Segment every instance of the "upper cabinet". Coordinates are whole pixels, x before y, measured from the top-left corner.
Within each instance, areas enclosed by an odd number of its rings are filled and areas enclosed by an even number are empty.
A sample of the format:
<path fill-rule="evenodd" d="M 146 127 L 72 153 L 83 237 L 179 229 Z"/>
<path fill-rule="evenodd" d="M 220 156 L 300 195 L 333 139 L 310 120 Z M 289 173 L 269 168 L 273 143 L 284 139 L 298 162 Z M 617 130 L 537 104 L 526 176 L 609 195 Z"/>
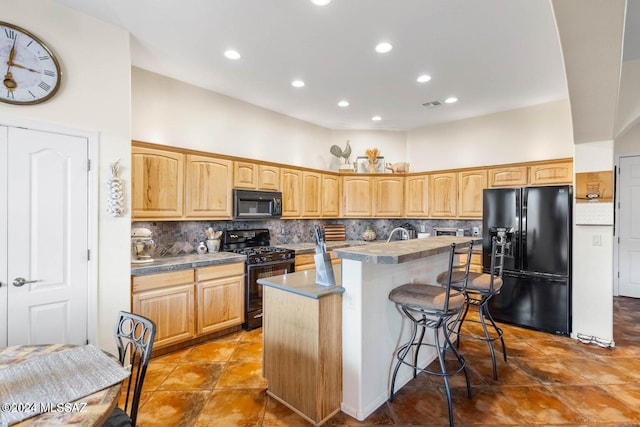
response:
<path fill-rule="evenodd" d="M 406 217 L 411 217 L 424 218 L 429 216 L 429 174 L 424 174 L 422 175 L 413 175 L 405 177 L 405 187 L 404 210 Z"/>
<path fill-rule="evenodd" d="M 511 167 L 499 167 L 488 169 L 489 177 L 489 186 L 490 188 L 526 186 L 528 182 L 528 166 L 515 166 Z"/>
<path fill-rule="evenodd" d="M 373 193 L 372 179 L 368 176 L 353 176 L 343 176 L 342 179 L 341 215 L 343 217 L 354 217 L 356 218 L 371 217 L 373 213 L 372 197 Z"/>
<path fill-rule="evenodd" d="M 232 214 L 232 161 L 208 156 L 187 155 L 186 170 L 186 216 L 191 217 L 215 218 L 228 219 Z"/>
<path fill-rule="evenodd" d="M 483 191 L 487 186 L 487 171 L 483 169 L 481 170 L 474 170 L 458 172 L 458 217 L 465 218 L 482 218 L 483 214 Z"/>
<path fill-rule="evenodd" d="M 337 218 L 339 214 L 340 186 L 340 180 L 338 175 L 322 174 L 321 193 L 321 216 L 327 218 L 325 217 Z"/>
<path fill-rule="evenodd" d="M 280 167 L 241 161 L 235 161 L 233 169 L 233 188 L 240 188 L 266 190 L 271 190 L 276 191 L 280 189 Z"/>
<path fill-rule="evenodd" d="M 431 175 L 431 198 L 430 202 L 431 212 L 431 216 L 435 218 L 442 218 L 455 217 L 457 214 L 457 194 L 458 180 L 457 173 L 453 172 L 449 173 L 440 173 Z"/>
<path fill-rule="evenodd" d="M 294 218 L 302 216 L 302 171 L 294 169 L 281 168 L 281 176 L 282 206 L 282 218 Z"/>
<path fill-rule="evenodd" d="M 183 217 L 184 165 L 184 154 L 157 149 L 132 146 L 132 215 L 134 219 L 155 219 L 159 218 L 176 219 Z"/>
<path fill-rule="evenodd" d="M 310 217 L 317 218 L 321 216 L 321 173 L 304 171 L 302 174 L 302 185 L 303 189 L 302 217 Z"/>
<path fill-rule="evenodd" d="M 373 177 L 374 207 L 373 215 L 376 217 L 388 218 L 397 217 L 402 217 L 404 210 L 404 177 L 387 175 L 389 176 L 377 177 Z"/>
<path fill-rule="evenodd" d="M 573 162 L 569 161 L 563 162 L 553 162 L 533 165 L 529 166 L 530 170 L 529 177 L 529 185 L 544 185 L 567 184 L 571 184 L 573 181 Z"/>

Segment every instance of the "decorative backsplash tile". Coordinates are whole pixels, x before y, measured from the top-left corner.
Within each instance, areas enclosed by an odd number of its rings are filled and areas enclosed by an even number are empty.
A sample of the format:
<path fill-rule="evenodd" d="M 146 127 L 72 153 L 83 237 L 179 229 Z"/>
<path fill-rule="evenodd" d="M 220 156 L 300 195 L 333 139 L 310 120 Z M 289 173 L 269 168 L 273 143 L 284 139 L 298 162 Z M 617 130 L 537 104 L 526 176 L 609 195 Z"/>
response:
<path fill-rule="evenodd" d="M 470 236 L 473 227 L 482 227 L 482 220 L 426 220 L 404 219 L 365 219 L 303 220 L 232 221 L 164 221 L 132 222 L 132 228 L 143 227 L 151 230 L 156 244 L 155 257 L 174 256 L 195 253 L 199 243 L 206 240 L 205 230 L 210 226 L 215 230 L 265 228 L 269 229 L 271 233 L 271 245 L 312 242 L 314 225 L 335 224 L 345 224 L 346 240 L 363 240 L 362 235 L 366 228 L 371 225 L 377 235 L 377 240 L 386 240 L 393 228 L 409 224 L 415 228 L 417 232 L 425 232 L 435 236 L 434 227 L 446 227 L 461 228 L 465 230 L 465 235 Z"/>

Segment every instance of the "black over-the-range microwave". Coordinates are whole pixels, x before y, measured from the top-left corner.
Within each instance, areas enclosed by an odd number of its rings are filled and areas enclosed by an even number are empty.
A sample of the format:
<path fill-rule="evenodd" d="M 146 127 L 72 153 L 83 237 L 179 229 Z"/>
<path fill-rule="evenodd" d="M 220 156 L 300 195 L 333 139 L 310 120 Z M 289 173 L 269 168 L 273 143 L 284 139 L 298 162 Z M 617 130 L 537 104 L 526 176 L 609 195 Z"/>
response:
<path fill-rule="evenodd" d="M 282 193 L 275 191 L 259 191 L 239 189 L 233 189 L 234 219 L 239 220 L 259 220 L 280 218 L 282 214 Z"/>

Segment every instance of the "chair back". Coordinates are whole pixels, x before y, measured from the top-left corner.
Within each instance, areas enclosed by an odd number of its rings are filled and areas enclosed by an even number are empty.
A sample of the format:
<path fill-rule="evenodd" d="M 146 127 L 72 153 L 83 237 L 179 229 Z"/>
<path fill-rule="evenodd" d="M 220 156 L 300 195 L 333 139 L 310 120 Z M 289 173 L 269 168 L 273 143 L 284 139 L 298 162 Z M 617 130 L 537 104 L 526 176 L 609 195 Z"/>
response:
<path fill-rule="evenodd" d="M 491 274 L 490 281 L 490 285 L 489 289 L 493 294 L 494 288 L 494 282 L 496 278 L 502 278 L 504 263 L 506 243 L 506 237 L 503 233 L 502 235 L 494 236 L 492 237 L 492 241 L 491 264 L 489 273 Z"/>
<path fill-rule="evenodd" d="M 116 343 L 118 348 L 119 360 L 122 365 L 126 366 L 127 359 L 131 366 L 131 374 L 127 383 L 127 390 L 124 411 L 130 419 L 132 427 L 136 425 L 137 412 L 143 384 L 151 354 L 156 331 L 156 326 L 153 321 L 145 317 L 122 311 L 119 314 L 118 321 L 114 333 Z"/>
<path fill-rule="evenodd" d="M 462 248 L 456 249 L 456 244 L 452 243 L 450 247 L 448 270 L 444 282 L 447 297 L 444 304 L 444 311 L 449 312 L 449 298 L 451 294 L 451 287 L 452 283 L 457 284 L 456 289 L 465 289 L 467 285 L 473 247 L 473 241 L 469 241 L 468 246 Z M 456 256 L 460 255 L 464 262 L 462 263 L 456 264 Z"/>

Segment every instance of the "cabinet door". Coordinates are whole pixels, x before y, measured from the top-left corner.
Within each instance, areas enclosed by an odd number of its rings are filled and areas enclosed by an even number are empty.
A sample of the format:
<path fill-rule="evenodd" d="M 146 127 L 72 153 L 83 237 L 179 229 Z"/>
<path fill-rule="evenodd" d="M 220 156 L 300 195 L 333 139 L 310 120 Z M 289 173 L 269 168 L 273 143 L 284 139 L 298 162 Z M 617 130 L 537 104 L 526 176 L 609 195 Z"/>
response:
<path fill-rule="evenodd" d="M 405 177 L 405 217 L 429 217 L 429 175 L 421 175 L 419 176 L 409 176 Z"/>
<path fill-rule="evenodd" d="M 197 319 L 197 334 L 203 334 L 217 331 L 242 324 L 244 321 L 244 276 L 235 276 L 214 280 L 200 282 L 196 284 L 198 314 Z"/>
<path fill-rule="evenodd" d="M 295 259 L 295 272 L 312 269 L 315 269 L 315 262 L 314 255 L 316 254 L 310 253 L 306 253 L 302 254 L 296 254 Z"/>
<path fill-rule="evenodd" d="M 374 216 L 383 218 L 398 217 L 402 217 L 404 205 L 404 177 L 390 177 L 374 177 Z"/>
<path fill-rule="evenodd" d="M 205 156 L 187 155 L 186 178 L 186 216 L 191 217 L 228 219 L 232 218 L 232 161 Z"/>
<path fill-rule="evenodd" d="M 173 219 L 183 217 L 183 198 L 184 154 L 168 151 L 132 146 L 132 215 L 134 220 L 149 218 L 157 219 L 162 218 Z"/>
<path fill-rule="evenodd" d="M 458 173 L 458 196 L 458 216 L 466 218 L 482 218 L 483 212 L 483 191 L 487 186 L 487 174 L 486 170 L 478 170 L 474 171 L 466 171 Z"/>
<path fill-rule="evenodd" d="M 430 179 L 431 187 L 430 191 L 431 195 L 431 201 L 430 205 L 431 209 L 431 216 L 436 218 L 455 217 L 457 213 L 457 173 L 443 173 L 439 174 L 433 174 Z"/>
<path fill-rule="evenodd" d="M 233 188 L 239 188 L 256 189 L 258 184 L 258 176 L 257 165 L 253 163 L 245 162 L 234 162 L 233 181 Z"/>
<path fill-rule="evenodd" d="M 544 164 L 539 164 L 530 166 L 529 183 L 531 185 L 544 185 L 571 184 L 573 181 L 573 163 L 569 161 L 568 162 L 564 162 Z"/>
<path fill-rule="evenodd" d="M 278 191 L 280 188 L 280 169 L 279 167 L 264 165 L 258 165 L 258 188 L 262 190 L 269 190 Z"/>
<path fill-rule="evenodd" d="M 372 181 L 370 177 L 345 176 L 343 178 L 341 204 L 341 217 L 357 217 L 355 218 L 371 217 L 373 212 L 372 205 Z"/>
<path fill-rule="evenodd" d="M 281 171 L 281 188 L 283 200 L 282 203 L 282 217 L 291 218 L 300 217 L 302 213 L 302 171 L 298 170 L 282 168 Z"/>
<path fill-rule="evenodd" d="M 489 169 L 489 187 L 495 188 L 498 187 L 514 187 L 527 185 L 527 166 L 517 166 L 515 167 L 502 167 Z"/>
<path fill-rule="evenodd" d="M 156 323 L 156 334 L 154 344 L 154 349 L 188 340 L 194 337 L 195 333 L 194 320 L 194 283 L 133 293 L 133 312 L 149 318 Z"/>
<path fill-rule="evenodd" d="M 320 217 L 321 213 L 321 174 L 319 173 L 303 171 L 302 175 L 303 189 L 303 208 L 302 217 Z"/>
<path fill-rule="evenodd" d="M 332 217 L 337 218 L 339 215 L 339 177 L 335 175 L 322 174 L 321 193 L 321 213 L 323 217 Z"/>

